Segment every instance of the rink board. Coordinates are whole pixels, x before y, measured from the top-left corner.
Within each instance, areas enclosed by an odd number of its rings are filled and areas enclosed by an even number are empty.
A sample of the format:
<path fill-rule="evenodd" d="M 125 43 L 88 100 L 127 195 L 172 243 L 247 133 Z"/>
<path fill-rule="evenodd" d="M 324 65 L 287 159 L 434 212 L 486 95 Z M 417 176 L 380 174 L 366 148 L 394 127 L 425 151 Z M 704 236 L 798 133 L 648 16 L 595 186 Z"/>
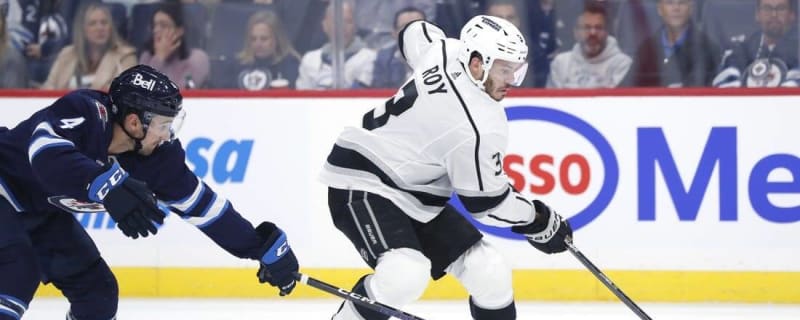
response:
<path fill-rule="evenodd" d="M 634 298 L 649 301 L 719 301 L 800 303 L 800 257 L 796 249 L 800 234 L 800 137 L 800 99 L 792 95 L 758 96 L 690 96 L 514 97 L 504 101 L 509 118 L 510 142 L 504 166 L 514 186 L 528 196 L 542 198 L 576 226 L 576 245 Z M 189 115 L 180 136 L 187 151 L 187 164 L 213 188 L 231 200 L 235 208 L 251 221 L 272 220 L 285 229 L 299 259 L 310 274 L 345 287 L 366 270 L 351 244 L 334 229 L 326 210 L 326 188 L 315 179 L 340 129 L 347 125 L 359 125 L 362 114 L 385 100 L 377 97 L 315 97 L 189 97 L 184 102 Z M 274 296 L 272 290 L 254 284 L 255 263 L 232 258 L 191 226 L 171 215 L 156 239 L 128 240 L 115 230 L 104 215 L 78 216 L 119 276 L 123 296 L 216 296 L 229 297 Z M 614 297 L 569 254 L 549 256 L 539 253 L 523 241 L 509 238 L 506 230 L 483 229 L 488 240 L 504 254 L 514 269 L 517 298 L 544 300 L 606 300 Z M 0 97 L 0 125 L 11 126 L 54 99 L 50 97 Z M 461 285 L 449 278 L 428 288 L 426 298 L 464 298 Z M 320 297 L 325 295 L 303 287 L 293 297 Z M 43 288 L 39 295 L 55 294 L 52 288 Z"/>

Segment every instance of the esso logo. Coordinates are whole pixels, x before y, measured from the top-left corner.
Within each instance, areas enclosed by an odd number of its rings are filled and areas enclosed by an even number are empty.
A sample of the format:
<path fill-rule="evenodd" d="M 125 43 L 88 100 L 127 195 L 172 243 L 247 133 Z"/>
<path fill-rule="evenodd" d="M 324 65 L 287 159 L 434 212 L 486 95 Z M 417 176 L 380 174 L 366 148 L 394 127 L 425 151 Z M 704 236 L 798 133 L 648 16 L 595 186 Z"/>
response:
<path fill-rule="evenodd" d="M 600 215 L 609 204 L 617 188 L 619 173 L 617 159 L 609 143 L 601 133 L 584 120 L 565 112 L 545 107 L 531 106 L 514 106 L 505 109 L 509 124 L 509 146 L 503 162 L 503 168 L 514 188 L 529 199 L 541 199 L 560 214 L 568 219 L 573 229 L 577 230 L 588 224 Z M 512 233 L 509 229 L 487 226 L 475 221 L 454 195 L 450 202 L 464 215 L 483 231 L 497 236 L 514 239 L 523 239 L 522 236 Z"/>

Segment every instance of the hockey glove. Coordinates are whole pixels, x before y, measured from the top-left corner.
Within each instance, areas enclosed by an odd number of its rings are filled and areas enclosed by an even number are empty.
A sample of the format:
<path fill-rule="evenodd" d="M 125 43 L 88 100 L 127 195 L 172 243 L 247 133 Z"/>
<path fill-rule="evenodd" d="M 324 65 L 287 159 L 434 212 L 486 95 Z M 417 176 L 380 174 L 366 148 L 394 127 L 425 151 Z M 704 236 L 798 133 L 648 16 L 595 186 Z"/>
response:
<path fill-rule="evenodd" d="M 266 283 L 279 288 L 281 296 L 285 296 L 292 292 L 296 284 L 295 278 L 294 274 L 298 272 L 299 268 L 298 262 L 291 248 L 288 243 L 285 233 L 270 222 L 262 222 L 256 229 L 256 233 L 265 240 L 262 250 L 260 261 L 260 267 L 257 274 L 260 283 Z"/>
<path fill-rule="evenodd" d="M 526 236 L 530 244 L 539 250 L 548 254 L 557 253 L 565 251 L 566 247 L 565 239 L 572 236 L 573 232 L 568 222 L 542 202 L 534 199 L 533 204 L 538 215 L 531 224 L 519 226 L 514 226 L 510 229 L 516 233 Z"/>
<path fill-rule="evenodd" d="M 88 195 L 90 200 L 101 203 L 105 206 L 106 210 L 117 223 L 117 227 L 128 237 L 136 239 L 140 236 L 146 237 L 150 234 L 156 235 L 158 229 L 153 223 L 163 224 L 165 213 L 157 206 L 157 201 L 152 192 L 145 183 L 130 177 L 118 164 L 105 164 L 100 172 L 89 185 Z"/>

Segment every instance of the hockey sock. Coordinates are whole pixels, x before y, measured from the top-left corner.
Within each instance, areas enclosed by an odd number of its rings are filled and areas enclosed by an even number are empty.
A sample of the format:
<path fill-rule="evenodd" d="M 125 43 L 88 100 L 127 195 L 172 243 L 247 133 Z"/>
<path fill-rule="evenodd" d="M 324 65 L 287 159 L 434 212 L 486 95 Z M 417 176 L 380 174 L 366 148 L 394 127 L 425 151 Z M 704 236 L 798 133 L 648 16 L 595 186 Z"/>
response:
<path fill-rule="evenodd" d="M 38 264 L 32 249 L 29 244 L 21 243 L 16 243 L 0 248 L 0 274 L 6 275 L 0 281 L 0 319 L 20 319 L 28 307 L 28 303 L 31 301 L 40 281 Z"/>
<path fill-rule="evenodd" d="M 118 302 L 118 289 L 117 282 L 113 274 L 104 260 L 101 257 L 96 263 L 92 265 L 87 269 L 77 274 L 71 276 L 58 279 L 52 279 L 53 284 L 66 296 L 70 303 L 70 316 L 76 320 L 105 320 L 114 319 L 117 310 Z"/>

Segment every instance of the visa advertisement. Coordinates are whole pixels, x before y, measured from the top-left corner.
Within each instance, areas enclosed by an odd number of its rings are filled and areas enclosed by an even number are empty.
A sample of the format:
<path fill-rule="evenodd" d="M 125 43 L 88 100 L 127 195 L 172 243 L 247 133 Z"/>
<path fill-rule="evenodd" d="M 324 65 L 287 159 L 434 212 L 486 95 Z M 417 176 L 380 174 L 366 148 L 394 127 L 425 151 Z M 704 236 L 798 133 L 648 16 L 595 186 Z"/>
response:
<path fill-rule="evenodd" d="M 800 99 L 793 96 L 726 97 L 722 96 L 660 97 L 520 97 L 503 100 L 509 122 L 510 142 L 502 164 L 513 186 L 527 197 L 540 199 L 567 218 L 575 230 L 575 244 L 598 265 L 610 270 L 800 271 L 800 151 Z M 254 224 L 267 219 L 284 228 L 302 265 L 315 268 L 361 268 L 365 265 L 346 238 L 333 227 L 327 207 L 327 189 L 316 178 L 339 132 L 346 126 L 359 126 L 363 114 L 383 102 L 384 98 L 224 98 L 186 98 L 187 118 L 179 136 L 186 150 L 186 165 Z M 241 261 L 220 249 L 193 226 L 172 214 L 155 237 L 137 240 L 126 239 L 102 213 L 75 216 L 95 240 L 103 255 L 114 266 L 195 267 L 254 267 L 252 261 Z M 583 269 L 569 254 L 547 256 L 537 251 L 507 229 L 479 226 L 489 241 L 503 252 L 515 269 Z M 12 126 L 55 99 L 51 98 L 0 98 L 1 126 Z"/>

